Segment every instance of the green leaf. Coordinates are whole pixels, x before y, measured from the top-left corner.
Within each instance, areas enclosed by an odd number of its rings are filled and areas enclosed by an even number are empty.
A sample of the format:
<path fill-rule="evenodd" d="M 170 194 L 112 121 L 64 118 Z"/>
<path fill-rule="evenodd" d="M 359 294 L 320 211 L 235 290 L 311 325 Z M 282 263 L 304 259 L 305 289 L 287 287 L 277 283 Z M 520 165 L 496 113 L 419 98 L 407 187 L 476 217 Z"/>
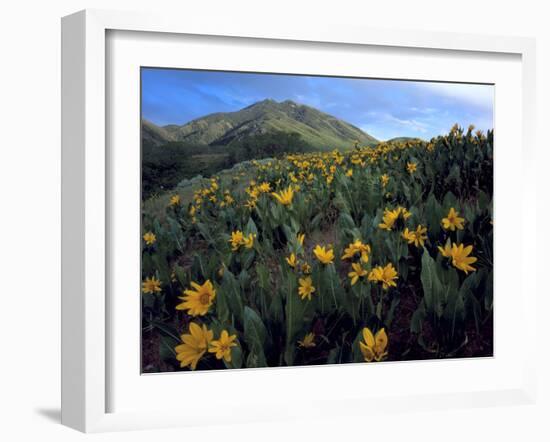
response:
<path fill-rule="evenodd" d="M 153 308 L 154 308 L 156 297 L 154 294 L 142 294 L 142 302 L 144 307 Z"/>
<path fill-rule="evenodd" d="M 159 353 L 160 359 L 166 362 L 174 363 L 176 357 L 175 346 L 178 345 L 178 342 L 171 338 L 166 336 L 161 336 L 160 340 Z"/>
<path fill-rule="evenodd" d="M 437 236 L 440 230 L 441 214 L 440 206 L 435 197 L 433 193 L 431 193 L 426 201 L 425 212 L 429 229 L 431 235 Z"/>
<path fill-rule="evenodd" d="M 421 279 L 424 295 L 424 301 L 428 310 L 429 311 L 433 311 L 435 306 L 434 298 L 438 289 L 437 285 L 439 281 L 437 280 L 437 276 L 435 272 L 435 264 L 428 251 L 424 248 L 422 259 Z"/>
<path fill-rule="evenodd" d="M 493 272 L 492 270 L 488 273 L 487 277 L 485 289 L 484 302 L 484 307 L 486 311 L 488 311 L 492 310 L 493 306 Z"/>
<path fill-rule="evenodd" d="M 334 364 L 338 363 L 338 357 L 340 353 L 341 348 L 338 346 L 337 347 L 330 350 L 327 359 L 326 364 Z"/>
<path fill-rule="evenodd" d="M 170 273 L 167 262 L 166 258 L 158 254 L 152 256 L 152 260 L 159 274 L 160 279 L 164 284 L 169 283 L 170 279 Z"/>
<path fill-rule="evenodd" d="M 460 289 L 460 296 L 464 299 L 466 311 L 472 315 L 473 317 L 477 333 L 479 333 L 481 322 L 482 321 L 481 314 L 481 306 L 474 294 L 474 291 L 477 287 L 479 283 L 479 276 L 475 272 L 471 274 L 464 280 Z"/>
<path fill-rule="evenodd" d="M 306 303 L 311 302 L 306 300 L 301 300 L 298 294 L 296 278 L 293 274 L 288 273 L 285 279 L 285 284 L 283 284 L 281 288 L 285 293 L 285 297 L 286 301 L 285 305 L 286 327 L 286 346 L 284 358 L 287 365 L 292 365 L 295 351 L 295 342 L 297 334 L 301 327 Z"/>
<path fill-rule="evenodd" d="M 184 269 L 180 266 L 176 265 L 174 268 L 174 271 L 177 279 L 181 286 L 185 287 L 187 284 L 187 280 Z"/>
<path fill-rule="evenodd" d="M 262 320 L 256 311 L 247 306 L 244 309 L 244 322 L 245 340 L 250 347 L 257 346 L 263 349 L 265 344 L 267 335 L 267 331 L 264 324 Z"/>
<path fill-rule="evenodd" d="M 243 324 L 243 298 L 241 295 L 240 286 L 233 273 L 226 269 L 224 273 L 221 286 L 217 296 L 223 297 L 230 312 L 239 323 Z"/>
<path fill-rule="evenodd" d="M 384 322 L 386 327 L 389 329 L 393 320 L 395 312 L 396 307 L 399 305 L 399 300 L 398 298 L 394 298 L 391 303 L 385 319 Z"/>
<path fill-rule="evenodd" d="M 224 365 L 229 369 L 238 369 L 242 367 L 242 350 L 239 344 L 237 346 L 232 348 L 231 351 L 231 362 L 226 362 L 224 359 Z"/>
<path fill-rule="evenodd" d="M 277 292 L 272 296 L 271 301 L 269 305 L 269 316 L 271 320 L 276 324 L 280 324 L 284 321 L 284 317 L 283 304 L 281 295 Z"/>
<path fill-rule="evenodd" d="M 360 348 L 360 344 L 359 344 L 362 339 L 362 328 L 360 328 L 352 344 L 352 350 L 353 362 L 359 363 L 360 362 L 364 362 L 364 358 L 361 352 Z"/>
<path fill-rule="evenodd" d="M 247 366 L 261 367 L 267 365 L 265 358 L 265 349 L 267 338 L 267 331 L 260 316 L 253 310 L 247 306 L 244 309 L 244 339 L 250 350 L 249 358 L 247 360 Z"/>
<path fill-rule="evenodd" d="M 426 312 L 424 304 L 420 304 L 420 305 L 411 317 L 410 328 L 411 333 L 414 333 L 420 336 L 422 333 L 423 323 L 426 318 Z"/>
<path fill-rule="evenodd" d="M 353 229 L 357 227 L 353 219 L 349 213 L 343 212 L 340 215 L 340 224 L 341 228 Z"/>
<path fill-rule="evenodd" d="M 156 321 L 152 321 L 152 325 L 159 330 L 165 335 L 173 338 L 174 340 L 179 341 L 180 339 L 180 334 L 176 328 L 174 326 L 160 322 L 155 320 Z"/>
<path fill-rule="evenodd" d="M 258 230 L 256 225 L 252 218 L 249 218 L 248 222 L 245 228 L 245 233 L 246 235 L 250 234 L 254 234 L 256 235 L 258 234 Z"/>

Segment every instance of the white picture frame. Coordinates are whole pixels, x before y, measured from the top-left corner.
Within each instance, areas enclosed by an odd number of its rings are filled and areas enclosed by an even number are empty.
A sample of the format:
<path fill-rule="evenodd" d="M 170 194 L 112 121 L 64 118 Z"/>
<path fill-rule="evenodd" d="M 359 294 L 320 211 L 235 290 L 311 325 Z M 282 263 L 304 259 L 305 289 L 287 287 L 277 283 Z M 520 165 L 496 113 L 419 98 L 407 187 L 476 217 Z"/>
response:
<path fill-rule="evenodd" d="M 533 161 L 535 145 L 535 43 L 533 39 L 409 31 L 394 32 L 369 28 L 303 26 L 299 29 L 266 23 L 220 23 L 197 19 L 183 21 L 177 17 L 92 10 L 86 10 L 63 18 L 62 25 L 62 357 L 62 424 L 86 432 L 208 424 L 212 416 L 193 415 L 193 421 L 185 418 L 185 410 L 163 409 L 158 405 L 149 411 L 111 411 L 108 397 L 113 385 L 109 372 L 112 359 L 108 332 L 111 316 L 107 291 L 109 258 L 108 247 L 112 230 L 108 229 L 110 200 L 106 122 L 109 118 L 107 72 L 108 56 L 107 33 L 112 32 L 148 32 L 157 35 L 202 36 L 295 42 L 375 47 L 465 52 L 476 54 L 506 54 L 521 57 L 521 131 L 520 135 L 523 182 L 518 192 L 521 199 L 521 248 L 519 252 L 521 294 L 518 298 L 518 310 L 525 314 L 536 305 L 536 287 L 532 278 L 521 278 L 527 271 L 527 257 L 536 255 L 534 232 L 530 232 L 525 221 L 535 218 L 535 193 L 527 190 L 535 179 Z M 376 409 L 392 411 L 423 408 L 428 409 L 496 405 L 504 403 L 532 403 L 535 399 L 535 323 L 531 321 L 521 329 L 524 334 L 521 367 L 509 385 L 488 390 L 477 388 L 470 391 L 408 395 L 390 387 L 385 395 L 377 396 Z M 324 399 L 312 397 L 307 415 L 322 416 L 338 409 L 340 414 L 360 415 L 374 408 L 360 390 L 357 396 L 351 397 L 336 392 Z M 239 419 L 232 413 L 230 422 L 282 419 L 304 413 L 302 404 L 258 408 L 251 391 L 238 401 Z M 252 386 L 276 375 L 275 371 L 253 370 Z M 225 374 L 245 382 L 248 370 Z M 286 367 L 284 377 L 304 373 L 303 369 Z M 465 365 L 447 365 L 440 370 L 461 370 Z M 333 376 L 333 368 L 321 368 L 325 376 Z M 169 376 L 162 379 L 165 387 L 172 382 Z M 357 366 L 349 371 L 349 376 L 357 376 Z M 376 368 L 377 372 L 396 365 L 392 364 Z M 223 422 L 223 416 L 214 416 L 218 422 Z M 217 375 L 208 373 L 211 380 Z"/>

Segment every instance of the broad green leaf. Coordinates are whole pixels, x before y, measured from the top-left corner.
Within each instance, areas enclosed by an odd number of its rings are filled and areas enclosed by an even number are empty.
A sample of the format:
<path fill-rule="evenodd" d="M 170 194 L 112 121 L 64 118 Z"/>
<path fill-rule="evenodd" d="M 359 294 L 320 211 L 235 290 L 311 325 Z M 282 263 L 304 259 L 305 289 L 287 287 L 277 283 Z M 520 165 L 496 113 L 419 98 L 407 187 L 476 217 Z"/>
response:
<path fill-rule="evenodd" d="M 437 295 L 438 285 L 437 276 L 435 272 L 435 265 L 434 261 L 430 256 L 427 250 L 424 248 L 422 259 L 421 279 L 424 295 L 424 301 L 429 312 L 430 311 L 434 311 L 435 307 L 435 298 Z"/>
<path fill-rule="evenodd" d="M 410 328 L 411 333 L 422 335 L 423 323 L 426 318 L 426 312 L 424 304 L 420 304 L 420 305 L 411 317 Z"/>
<path fill-rule="evenodd" d="M 240 286 L 235 277 L 229 270 L 225 270 L 224 273 L 221 286 L 217 296 L 223 297 L 231 313 L 239 323 L 243 324 L 243 298 L 240 290 Z"/>
<path fill-rule="evenodd" d="M 251 234 L 257 235 L 258 234 L 258 230 L 256 225 L 252 218 L 249 218 L 248 222 L 245 228 L 245 233 L 246 235 Z"/>
<path fill-rule="evenodd" d="M 263 349 L 266 342 L 267 332 L 262 320 L 256 311 L 247 306 L 244 309 L 244 336 L 245 340 L 250 347 L 255 347 Z"/>
<path fill-rule="evenodd" d="M 226 362 L 224 359 L 224 365 L 229 369 L 237 369 L 242 367 L 242 350 L 239 344 L 237 346 L 232 348 L 231 351 L 231 362 Z"/>

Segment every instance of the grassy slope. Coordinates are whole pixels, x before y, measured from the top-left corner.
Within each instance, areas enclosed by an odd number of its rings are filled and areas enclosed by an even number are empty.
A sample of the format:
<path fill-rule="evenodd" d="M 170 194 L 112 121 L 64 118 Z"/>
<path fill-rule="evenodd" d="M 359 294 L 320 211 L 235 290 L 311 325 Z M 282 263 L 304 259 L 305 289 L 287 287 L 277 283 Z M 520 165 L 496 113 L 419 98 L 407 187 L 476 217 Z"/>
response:
<path fill-rule="evenodd" d="M 144 119 L 142 119 L 141 133 L 143 142 L 152 145 L 156 146 L 164 144 L 170 141 L 175 141 L 172 135 L 169 131 L 162 127 L 160 127 Z"/>
<path fill-rule="evenodd" d="M 165 221 L 166 207 L 169 205 L 170 197 L 176 194 L 180 196 L 182 204 L 185 206 L 192 201 L 194 192 L 201 187 L 201 183 L 197 182 L 195 185 L 191 185 L 184 187 L 178 187 L 175 189 L 162 192 L 159 193 L 154 196 L 143 201 L 142 206 L 143 212 L 151 215 L 162 223 Z M 223 186 L 228 186 L 232 179 L 235 173 L 235 169 L 225 169 L 216 174 Z M 235 187 L 235 191 L 243 189 L 249 182 L 252 177 L 252 171 L 242 176 L 239 184 Z M 204 182 L 208 182 L 206 178 Z"/>
<path fill-rule="evenodd" d="M 276 130 L 299 133 L 307 143 L 321 150 L 330 150 L 335 148 L 348 149 L 357 141 L 362 145 L 375 145 L 377 140 L 354 126 L 311 107 L 298 104 L 288 100 L 278 104 L 273 100 L 265 100 L 236 112 L 216 113 L 190 122 L 182 126 L 171 125 L 161 128 L 168 136 L 177 141 L 183 141 L 200 144 L 229 144 L 231 141 L 272 130 Z"/>
<path fill-rule="evenodd" d="M 420 138 L 412 137 L 395 137 L 385 141 L 388 143 L 396 143 L 411 141 L 425 141 Z"/>

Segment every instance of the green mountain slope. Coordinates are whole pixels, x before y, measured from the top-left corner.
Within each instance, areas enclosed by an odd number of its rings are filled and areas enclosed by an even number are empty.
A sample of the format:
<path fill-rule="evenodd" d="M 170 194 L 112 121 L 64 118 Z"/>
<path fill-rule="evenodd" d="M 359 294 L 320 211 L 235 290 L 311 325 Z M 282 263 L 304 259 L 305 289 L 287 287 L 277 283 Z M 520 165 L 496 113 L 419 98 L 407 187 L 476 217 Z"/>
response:
<path fill-rule="evenodd" d="M 183 142 L 191 144 L 220 145 L 231 145 L 239 142 L 244 139 L 272 132 L 298 133 L 301 139 L 312 147 L 321 150 L 331 150 L 335 148 L 346 149 L 350 148 L 357 142 L 362 145 L 375 145 L 378 140 L 354 126 L 335 117 L 308 106 L 299 104 L 289 100 L 279 102 L 267 99 L 235 112 L 215 113 L 192 121 L 182 126 L 172 125 L 161 127 L 155 126 L 149 122 L 144 122 L 144 128 L 142 132 L 153 144 L 159 144 L 159 140 Z"/>
<path fill-rule="evenodd" d="M 418 141 L 425 141 L 420 138 L 414 137 L 395 137 L 385 141 L 388 143 L 400 143 Z"/>
<path fill-rule="evenodd" d="M 142 141 L 147 144 L 155 146 L 165 144 L 168 142 L 175 141 L 169 131 L 162 127 L 160 127 L 142 118 L 141 133 Z"/>

